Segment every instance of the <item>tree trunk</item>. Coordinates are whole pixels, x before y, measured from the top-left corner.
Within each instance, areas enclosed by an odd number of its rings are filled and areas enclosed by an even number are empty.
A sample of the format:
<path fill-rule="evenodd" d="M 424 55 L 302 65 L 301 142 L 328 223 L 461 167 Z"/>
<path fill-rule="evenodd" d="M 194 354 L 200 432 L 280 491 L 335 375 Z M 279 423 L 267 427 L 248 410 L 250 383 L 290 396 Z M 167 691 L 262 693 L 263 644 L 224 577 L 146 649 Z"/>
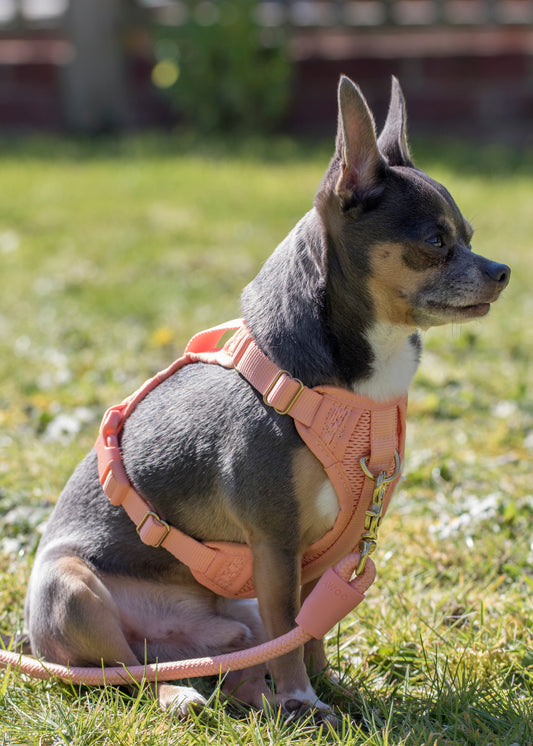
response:
<path fill-rule="evenodd" d="M 64 96 L 67 120 L 70 127 L 78 131 L 91 132 L 103 132 L 120 128 L 128 124 L 128 103 L 123 36 L 129 3 L 128 0 L 71 0 L 65 18 L 65 28 L 67 36 L 73 46 L 73 59 L 65 69 L 64 80 Z"/>

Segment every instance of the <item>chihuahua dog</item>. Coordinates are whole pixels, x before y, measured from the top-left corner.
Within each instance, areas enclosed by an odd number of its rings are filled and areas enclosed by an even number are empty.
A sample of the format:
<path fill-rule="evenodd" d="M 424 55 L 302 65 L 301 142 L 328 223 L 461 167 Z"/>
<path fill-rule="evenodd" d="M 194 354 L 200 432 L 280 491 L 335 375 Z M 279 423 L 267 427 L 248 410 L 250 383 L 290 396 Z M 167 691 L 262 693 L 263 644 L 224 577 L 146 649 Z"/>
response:
<path fill-rule="evenodd" d="M 38 548 L 26 600 L 26 623 L 32 651 L 50 661 L 75 665 L 127 665 L 218 654 L 239 649 L 289 632 L 311 584 L 301 584 L 301 560 L 304 550 L 333 527 L 340 505 L 321 464 L 299 437 L 292 420 L 270 408 L 236 370 L 196 362 L 180 370 L 146 396 L 125 423 L 120 442 L 124 466 L 132 484 L 170 524 L 198 540 L 237 542 L 250 546 L 257 601 L 223 598 L 195 581 L 189 569 L 163 549 L 143 545 L 125 511 L 107 501 L 100 484 L 94 449 L 77 468 L 58 500 Z M 471 251 L 472 230 L 446 189 L 412 164 L 407 142 L 405 105 L 399 85 L 394 79 L 388 117 L 378 139 L 373 117 L 359 87 L 343 76 L 338 87 L 339 118 L 335 152 L 309 211 L 283 241 L 241 295 L 245 322 L 260 349 L 276 364 L 309 386 L 332 385 L 384 402 L 407 392 L 421 354 L 420 328 L 483 317 L 508 283 L 510 270 Z M 223 687 L 244 702 L 259 708 L 270 702 L 290 713 L 311 710 L 328 718 L 329 708 L 315 694 L 308 674 L 328 667 L 322 641 L 315 640 L 269 663 L 273 687 L 265 681 L 266 666 L 228 674 Z M 161 705 L 183 715 L 206 702 L 192 687 L 161 684 L 154 686 Z"/>

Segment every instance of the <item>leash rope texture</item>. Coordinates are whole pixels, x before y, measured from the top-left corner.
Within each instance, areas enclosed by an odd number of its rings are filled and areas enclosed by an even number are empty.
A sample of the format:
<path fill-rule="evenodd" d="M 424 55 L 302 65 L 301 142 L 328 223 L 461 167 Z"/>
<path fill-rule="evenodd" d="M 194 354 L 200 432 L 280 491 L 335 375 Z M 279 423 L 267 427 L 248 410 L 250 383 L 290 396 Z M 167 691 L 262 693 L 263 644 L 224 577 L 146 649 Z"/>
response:
<path fill-rule="evenodd" d="M 80 685 L 120 685 L 145 682 L 165 681 L 221 674 L 231 670 L 239 670 L 272 660 L 293 650 L 317 635 L 321 637 L 364 599 L 364 595 L 375 579 L 375 565 L 368 559 L 363 573 L 350 580 L 361 559 L 360 553 L 351 553 L 339 562 L 336 567 L 322 577 L 304 603 L 296 621 L 298 626 L 289 632 L 273 640 L 248 649 L 218 656 L 134 666 L 92 667 L 72 667 L 53 663 L 6 650 L 0 650 L 0 665 L 43 680 L 56 678 L 68 683 Z M 313 595 L 316 589 L 322 588 L 315 596 L 315 602 L 324 606 L 323 588 L 331 584 L 331 573 L 340 581 L 329 588 L 332 605 L 337 602 L 336 612 L 331 615 L 338 617 L 330 625 L 331 617 L 319 621 L 314 631 L 306 631 L 303 626 L 313 626 L 314 608 Z"/>

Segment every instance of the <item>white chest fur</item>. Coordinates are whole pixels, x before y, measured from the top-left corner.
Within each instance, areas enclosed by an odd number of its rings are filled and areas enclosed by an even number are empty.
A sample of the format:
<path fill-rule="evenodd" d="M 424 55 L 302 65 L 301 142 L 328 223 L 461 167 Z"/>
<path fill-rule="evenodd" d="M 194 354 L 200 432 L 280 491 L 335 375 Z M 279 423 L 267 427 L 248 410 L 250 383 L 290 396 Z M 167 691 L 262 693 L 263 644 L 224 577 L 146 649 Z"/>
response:
<path fill-rule="evenodd" d="M 375 356 L 372 365 L 373 371 L 371 377 L 354 386 L 354 392 L 378 401 L 386 401 L 406 393 L 417 369 L 419 360 L 419 351 L 411 339 L 414 330 L 412 328 L 376 322 L 366 335 Z"/>
<path fill-rule="evenodd" d="M 329 524 L 329 528 L 333 527 L 340 508 L 338 498 L 335 489 L 329 479 L 326 479 L 316 497 L 315 504 L 317 511 L 324 520 Z"/>

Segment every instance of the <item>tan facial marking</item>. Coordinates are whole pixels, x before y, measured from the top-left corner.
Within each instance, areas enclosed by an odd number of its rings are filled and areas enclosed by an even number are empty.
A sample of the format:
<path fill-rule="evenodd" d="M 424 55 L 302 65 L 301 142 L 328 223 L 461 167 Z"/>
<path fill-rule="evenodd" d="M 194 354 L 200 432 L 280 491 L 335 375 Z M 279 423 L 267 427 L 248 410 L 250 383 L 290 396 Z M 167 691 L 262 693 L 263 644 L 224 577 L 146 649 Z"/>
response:
<path fill-rule="evenodd" d="M 410 300 L 417 291 L 426 284 L 438 269 L 431 267 L 425 270 L 414 270 L 409 268 L 402 259 L 402 245 L 391 243 L 382 245 L 373 250 L 371 265 L 371 275 L 368 285 L 374 304 L 378 321 L 411 326 L 416 326 L 413 316 L 413 311 Z"/>

